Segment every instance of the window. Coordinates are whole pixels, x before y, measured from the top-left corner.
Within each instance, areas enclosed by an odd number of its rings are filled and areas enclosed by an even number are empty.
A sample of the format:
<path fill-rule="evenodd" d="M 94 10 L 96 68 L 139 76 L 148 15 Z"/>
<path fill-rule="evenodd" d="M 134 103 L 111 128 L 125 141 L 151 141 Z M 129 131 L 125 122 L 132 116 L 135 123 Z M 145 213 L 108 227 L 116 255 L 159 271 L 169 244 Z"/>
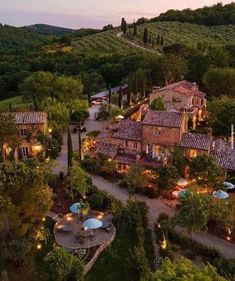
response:
<path fill-rule="evenodd" d="M 197 150 L 191 149 L 190 149 L 189 153 L 189 157 L 192 158 L 198 157 L 196 156 L 198 155 Z"/>
<path fill-rule="evenodd" d="M 154 128 L 154 133 L 156 136 L 160 136 L 161 135 L 160 128 Z"/>
<path fill-rule="evenodd" d="M 138 145 L 138 143 L 136 142 L 134 142 L 134 149 L 137 149 Z"/>
<path fill-rule="evenodd" d="M 20 130 L 20 134 L 22 137 L 26 137 L 27 135 L 27 129 L 23 128 Z"/>
<path fill-rule="evenodd" d="M 125 141 L 125 146 L 128 147 L 128 141 Z"/>
<path fill-rule="evenodd" d="M 202 100 L 201 98 L 201 106 L 203 106 L 204 102 L 203 98 Z"/>
<path fill-rule="evenodd" d="M 28 157 L 28 147 L 22 147 L 22 156 L 24 157 Z"/>

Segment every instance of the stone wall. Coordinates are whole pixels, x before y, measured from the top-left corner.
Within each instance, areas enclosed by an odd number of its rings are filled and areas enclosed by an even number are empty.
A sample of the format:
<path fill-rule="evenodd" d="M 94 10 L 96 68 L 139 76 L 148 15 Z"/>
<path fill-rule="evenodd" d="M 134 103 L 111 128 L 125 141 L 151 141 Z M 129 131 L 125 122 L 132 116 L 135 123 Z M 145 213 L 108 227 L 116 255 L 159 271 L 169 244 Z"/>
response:
<path fill-rule="evenodd" d="M 85 265 L 84 270 L 84 275 L 86 275 L 91 269 L 101 253 L 113 242 L 116 236 L 116 229 L 113 224 L 112 226 L 114 230 L 113 233 L 113 234 L 109 240 L 105 243 L 100 246 L 95 253 L 90 261 Z"/>

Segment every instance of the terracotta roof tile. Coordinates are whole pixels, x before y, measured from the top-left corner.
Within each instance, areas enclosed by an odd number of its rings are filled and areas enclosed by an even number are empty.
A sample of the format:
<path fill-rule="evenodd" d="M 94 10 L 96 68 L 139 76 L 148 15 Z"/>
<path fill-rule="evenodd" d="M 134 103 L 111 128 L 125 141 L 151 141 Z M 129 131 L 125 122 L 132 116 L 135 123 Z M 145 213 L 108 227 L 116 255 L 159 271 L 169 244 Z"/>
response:
<path fill-rule="evenodd" d="M 218 166 L 224 169 L 231 170 L 235 170 L 235 151 L 212 151 L 211 154 L 217 162 Z"/>
<path fill-rule="evenodd" d="M 195 95 L 201 97 L 205 97 L 206 94 L 200 91 L 195 83 L 192 83 L 188 81 L 184 80 L 177 82 L 166 86 L 161 88 L 158 90 L 159 92 L 171 90 L 176 92 L 190 96 L 194 96 Z"/>
<path fill-rule="evenodd" d="M 16 123 L 17 125 L 30 124 L 43 124 L 47 122 L 47 114 L 43 112 L 15 112 L 11 114 L 15 117 Z"/>
<path fill-rule="evenodd" d="M 187 148 L 197 149 L 202 150 L 209 150 L 210 146 L 211 146 L 212 140 L 205 134 L 188 133 L 184 133 L 181 139 L 180 146 Z"/>
<path fill-rule="evenodd" d="M 133 155 L 123 154 L 119 154 L 113 159 L 116 161 L 123 164 L 132 165 L 136 163 L 136 157 Z"/>
<path fill-rule="evenodd" d="M 180 112 L 160 111 L 155 111 L 152 110 L 148 111 L 142 123 L 144 125 L 149 125 L 167 127 L 180 128 L 183 120 L 183 116 Z"/>
<path fill-rule="evenodd" d="M 102 142 L 97 144 L 95 153 L 97 154 L 101 154 L 107 157 L 114 158 L 116 156 L 118 148 L 118 146 L 114 144 L 108 143 L 102 143 Z"/>
<path fill-rule="evenodd" d="M 115 138 L 125 139 L 130 140 L 134 140 L 141 141 L 142 139 L 142 126 L 140 122 L 138 122 L 130 120 L 121 120 L 119 124 L 115 132 L 114 132 L 112 137 Z"/>

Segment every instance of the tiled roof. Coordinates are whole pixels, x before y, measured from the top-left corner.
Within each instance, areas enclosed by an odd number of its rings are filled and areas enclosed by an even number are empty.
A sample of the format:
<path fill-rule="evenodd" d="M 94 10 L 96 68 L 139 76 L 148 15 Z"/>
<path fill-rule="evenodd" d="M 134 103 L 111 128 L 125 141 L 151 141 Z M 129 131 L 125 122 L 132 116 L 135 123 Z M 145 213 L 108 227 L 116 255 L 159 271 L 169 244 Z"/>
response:
<path fill-rule="evenodd" d="M 114 158 L 116 156 L 118 148 L 118 146 L 114 144 L 108 143 L 98 143 L 96 149 L 95 153 L 97 154 L 101 154 L 107 157 Z"/>
<path fill-rule="evenodd" d="M 190 148 L 202 150 L 209 150 L 210 146 L 211 146 L 212 140 L 205 134 L 188 133 L 184 133 L 181 139 L 180 146 L 187 148 Z"/>
<path fill-rule="evenodd" d="M 123 154 L 119 154 L 113 159 L 116 161 L 123 164 L 132 165 L 136 163 L 136 156 L 134 155 Z"/>
<path fill-rule="evenodd" d="M 149 110 L 151 111 L 148 111 L 142 123 L 144 125 L 149 125 L 167 127 L 180 128 L 183 120 L 183 115 L 179 112 L 158 111 Z"/>
<path fill-rule="evenodd" d="M 116 130 L 113 134 L 114 139 L 115 138 L 118 138 L 130 140 L 134 140 L 141 141 L 142 139 L 142 126 L 140 122 L 138 122 L 130 120 L 121 120 Z"/>
<path fill-rule="evenodd" d="M 194 96 L 195 95 L 201 97 L 205 97 L 206 94 L 200 91 L 195 83 L 191 83 L 191 82 L 184 80 L 177 82 L 166 86 L 161 88 L 158 90 L 159 92 L 171 90 L 176 92 L 190 96 Z"/>
<path fill-rule="evenodd" d="M 35 124 L 43 124 L 47 122 L 47 114 L 43 112 L 15 112 L 11 114 L 15 117 L 16 123 L 17 125 L 21 125 L 26 124 L 24 125 Z"/>
<path fill-rule="evenodd" d="M 235 151 L 212 151 L 211 154 L 217 162 L 218 166 L 224 169 L 231 170 L 235 170 Z"/>

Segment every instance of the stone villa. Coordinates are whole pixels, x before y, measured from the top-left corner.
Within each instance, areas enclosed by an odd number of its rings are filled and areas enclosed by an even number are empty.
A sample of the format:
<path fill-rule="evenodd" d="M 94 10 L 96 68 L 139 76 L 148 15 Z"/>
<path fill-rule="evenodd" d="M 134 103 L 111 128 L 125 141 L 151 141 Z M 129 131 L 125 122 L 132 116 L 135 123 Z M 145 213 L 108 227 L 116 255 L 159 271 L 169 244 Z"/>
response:
<path fill-rule="evenodd" d="M 161 94 L 168 107 L 168 111 L 156 111 L 147 109 L 145 104 L 144 110 L 140 109 L 141 113 L 141 118 L 132 120 L 131 119 L 122 120 L 105 132 L 100 134 L 96 140 L 96 154 L 102 154 L 116 162 L 118 171 L 122 173 L 129 169 L 131 165 L 136 163 L 148 167 L 158 167 L 171 162 L 172 158 L 172 153 L 176 145 L 183 147 L 186 156 L 192 158 L 202 154 L 209 154 L 213 156 L 220 167 L 226 170 L 235 170 L 235 153 L 223 139 L 218 140 L 213 138 L 211 129 L 208 129 L 207 134 L 190 133 L 188 129 L 188 119 L 192 118 L 196 124 L 200 120 L 206 115 L 206 103 L 205 94 L 199 91 L 197 86 L 193 83 L 182 81 L 157 90 L 155 88 L 150 96 L 150 103 Z"/>
<path fill-rule="evenodd" d="M 15 117 L 16 124 L 19 129 L 20 145 L 15 151 L 14 155 L 16 159 L 21 158 L 26 158 L 29 156 L 35 156 L 43 150 L 41 143 L 37 141 L 37 137 L 38 133 L 44 134 L 44 135 L 48 133 L 47 118 L 47 114 L 43 112 L 15 112 L 11 114 Z M 4 153 L 7 158 L 11 150 L 6 145 Z"/>

